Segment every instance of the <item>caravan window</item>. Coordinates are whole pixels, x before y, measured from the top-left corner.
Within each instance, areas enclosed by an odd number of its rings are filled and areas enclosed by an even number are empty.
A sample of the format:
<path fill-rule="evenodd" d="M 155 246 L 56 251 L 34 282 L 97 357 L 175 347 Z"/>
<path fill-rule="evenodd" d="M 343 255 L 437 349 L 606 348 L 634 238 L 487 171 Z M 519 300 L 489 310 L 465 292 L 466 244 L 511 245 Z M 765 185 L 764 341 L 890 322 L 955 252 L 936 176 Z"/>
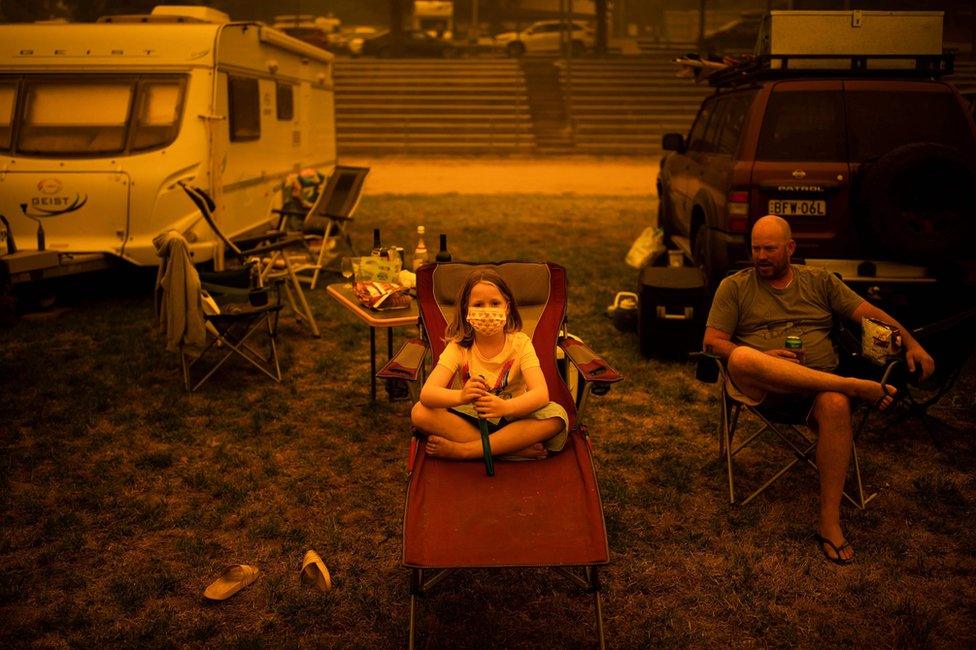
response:
<path fill-rule="evenodd" d="M 17 150 L 32 153 L 109 153 L 123 151 L 125 144 L 126 128 L 134 87 L 132 82 L 50 82 L 31 81 L 26 85 L 24 113 Z"/>
<path fill-rule="evenodd" d="M 175 81 L 158 82 L 150 81 L 141 84 L 135 120 L 135 125 L 131 150 L 144 150 L 168 144 L 174 140 L 178 130 L 182 101 L 182 85 Z"/>
<path fill-rule="evenodd" d="M 180 127 L 186 78 L 180 75 L 78 75 L 72 78 L 35 75 L 27 75 L 0 80 L 0 149 L 45 156 L 93 157 L 153 149 L 169 145 L 176 139 Z"/>
<path fill-rule="evenodd" d="M 280 121 L 291 121 L 294 117 L 294 101 L 293 97 L 294 89 L 294 85 L 276 82 L 276 107 L 277 119 Z"/>
<path fill-rule="evenodd" d="M 15 105 L 16 89 L 16 84 L 10 83 L 0 83 L 0 150 L 6 150 L 10 149 L 13 118 L 13 110 Z"/>
<path fill-rule="evenodd" d="M 257 78 L 250 78 L 230 76 L 228 80 L 229 89 L 230 141 L 246 141 L 259 139 L 261 134 L 259 84 Z"/>

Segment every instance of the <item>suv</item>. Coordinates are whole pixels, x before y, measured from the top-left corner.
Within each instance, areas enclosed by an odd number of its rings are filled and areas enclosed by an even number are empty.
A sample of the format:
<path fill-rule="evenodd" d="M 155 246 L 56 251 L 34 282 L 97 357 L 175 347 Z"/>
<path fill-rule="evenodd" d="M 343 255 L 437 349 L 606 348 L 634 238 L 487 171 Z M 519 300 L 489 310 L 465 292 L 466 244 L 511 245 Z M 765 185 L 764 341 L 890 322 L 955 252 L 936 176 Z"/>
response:
<path fill-rule="evenodd" d="M 567 25 L 562 21 L 540 21 L 533 24 L 521 32 L 506 32 L 495 35 L 495 44 L 504 50 L 509 57 L 518 57 L 528 53 L 551 52 L 559 52 L 561 45 L 561 33 L 567 32 Z M 570 37 L 571 46 L 574 54 L 580 54 L 594 46 L 595 37 L 590 28 L 580 22 L 573 22 Z"/>
<path fill-rule="evenodd" d="M 657 182 L 659 223 L 668 239 L 700 265 L 712 290 L 726 273 L 751 258 L 747 236 L 753 222 L 764 214 L 777 214 L 789 220 L 797 246 L 797 257 L 840 273 L 845 280 L 930 282 L 951 265 L 972 277 L 976 210 L 976 130 L 972 114 L 958 91 L 939 77 L 952 71 L 951 56 L 918 56 L 911 70 L 872 69 L 864 57 L 850 57 L 849 68 L 830 70 L 803 68 L 802 58 L 768 54 L 711 75 L 716 91 L 704 100 L 687 137 L 673 132 L 663 135 L 664 154 Z"/>

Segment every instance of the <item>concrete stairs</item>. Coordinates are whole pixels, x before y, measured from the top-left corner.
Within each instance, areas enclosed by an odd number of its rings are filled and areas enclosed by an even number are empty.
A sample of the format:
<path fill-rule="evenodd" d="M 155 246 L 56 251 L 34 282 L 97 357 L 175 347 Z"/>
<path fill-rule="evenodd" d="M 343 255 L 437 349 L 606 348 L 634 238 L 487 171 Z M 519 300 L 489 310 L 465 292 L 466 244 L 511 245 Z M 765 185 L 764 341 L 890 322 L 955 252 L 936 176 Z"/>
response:
<path fill-rule="evenodd" d="M 335 65 L 336 115 L 338 146 L 340 153 L 502 153 L 529 152 L 534 150 L 534 137 L 523 74 L 517 62 L 504 59 L 436 60 L 408 60 L 339 59 Z"/>
<path fill-rule="evenodd" d="M 525 57 L 519 61 L 525 80 L 537 151 L 549 153 L 572 152 L 574 145 L 573 129 L 566 110 L 566 100 L 559 70 L 551 58 Z"/>
<path fill-rule="evenodd" d="M 708 88 L 674 76 L 676 68 L 670 61 L 676 52 L 661 52 L 652 57 L 618 57 L 603 59 L 574 59 L 569 63 L 570 75 L 564 62 L 549 57 L 527 57 L 523 59 L 399 60 L 337 59 L 335 72 L 337 133 L 340 153 L 576 153 L 658 155 L 662 133 L 670 131 L 686 132 Z"/>
<path fill-rule="evenodd" d="M 656 57 L 629 57 L 598 59 L 576 59 L 561 67 L 562 86 L 569 95 L 569 108 L 576 131 L 576 151 L 580 153 L 654 155 L 660 154 L 661 135 L 667 132 L 687 133 L 703 97 L 714 91 L 706 85 L 697 85 L 690 79 L 676 77 L 677 67 L 670 61 L 676 53 L 663 53 Z"/>

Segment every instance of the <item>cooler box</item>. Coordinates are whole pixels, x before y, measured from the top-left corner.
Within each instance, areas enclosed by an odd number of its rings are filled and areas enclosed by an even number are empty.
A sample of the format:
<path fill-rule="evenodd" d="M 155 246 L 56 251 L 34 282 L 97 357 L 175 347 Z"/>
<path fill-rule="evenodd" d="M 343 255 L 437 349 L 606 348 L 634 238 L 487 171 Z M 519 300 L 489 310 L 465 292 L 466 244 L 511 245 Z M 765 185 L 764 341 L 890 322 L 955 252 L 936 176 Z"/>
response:
<path fill-rule="evenodd" d="M 638 327 L 641 356 L 649 357 L 685 358 L 690 352 L 700 351 L 707 312 L 705 282 L 698 267 L 646 267 L 640 272 L 639 285 L 639 308 Z"/>

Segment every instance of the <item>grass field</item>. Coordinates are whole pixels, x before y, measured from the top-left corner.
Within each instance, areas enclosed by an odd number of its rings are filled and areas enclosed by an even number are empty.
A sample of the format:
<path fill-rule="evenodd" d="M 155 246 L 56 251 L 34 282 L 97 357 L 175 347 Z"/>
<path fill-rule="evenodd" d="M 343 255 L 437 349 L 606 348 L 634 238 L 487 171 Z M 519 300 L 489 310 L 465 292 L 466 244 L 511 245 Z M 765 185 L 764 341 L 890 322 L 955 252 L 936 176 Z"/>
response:
<path fill-rule="evenodd" d="M 234 365 L 196 394 L 184 394 L 176 355 L 168 353 L 152 319 L 151 274 L 134 274 L 69 285 L 53 311 L 28 315 L 0 334 L 0 518 L 0 646 L 402 647 L 406 642 L 409 573 L 399 565 L 409 403 L 368 402 L 368 348 L 365 328 L 318 289 L 311 299 L 325 336 L 315 341 L 287 315 L 281 333 L 285 381 L 278 386 Z M 604 572 L 607 637 L 611 647 L 792 646 L 972 647 L 976 642 L 976 415 L 973 365 L 937 409 L 928 428 L 900 413 L 872 419 L 859 444 L 866 483 L 882 492 L 865 512 L 843 512 L 858 561 L 845 569 L 826 563 L 815 546 L 816 477 L 799 469 L 747 508 L 729 507 L 717 451 L 717 399 L 712 387 L 696 383 L 692 364 L 640 359 L 636 335 L 617 332 L 603 313 L 615 290 L 634 288 L 636 273 L 621 262 L 631 241 L 652 218 L 652 205 L 643 198 L 487 196 L 410 197 L 385 195 L 365 198 L 357 214 L 355 242 L 368 249 L 371 227 L 381 227 L 384 241 L 411 247 L 416 224 L 447 234 L 456 259 L 548 258 L 570 269 L 570 327 L 628 377 L 607 396 L 591 401 L 587 414 L 606 514 L 612 563 Z M 554 573 L 540 571 L 455 573 L 422 602 L 419 615 L 420 644 L 425 647 L 588 647 L 595 642 L 592 601 Z M 223 604 L 205 602 L 201 591 L 227 564 L 255 564 L 263 573 L 255 584 Z M 334 574 L 335 589 L 326 596 L 298 584 L 300 561 L 307 548 L 317 549 Z"/>

